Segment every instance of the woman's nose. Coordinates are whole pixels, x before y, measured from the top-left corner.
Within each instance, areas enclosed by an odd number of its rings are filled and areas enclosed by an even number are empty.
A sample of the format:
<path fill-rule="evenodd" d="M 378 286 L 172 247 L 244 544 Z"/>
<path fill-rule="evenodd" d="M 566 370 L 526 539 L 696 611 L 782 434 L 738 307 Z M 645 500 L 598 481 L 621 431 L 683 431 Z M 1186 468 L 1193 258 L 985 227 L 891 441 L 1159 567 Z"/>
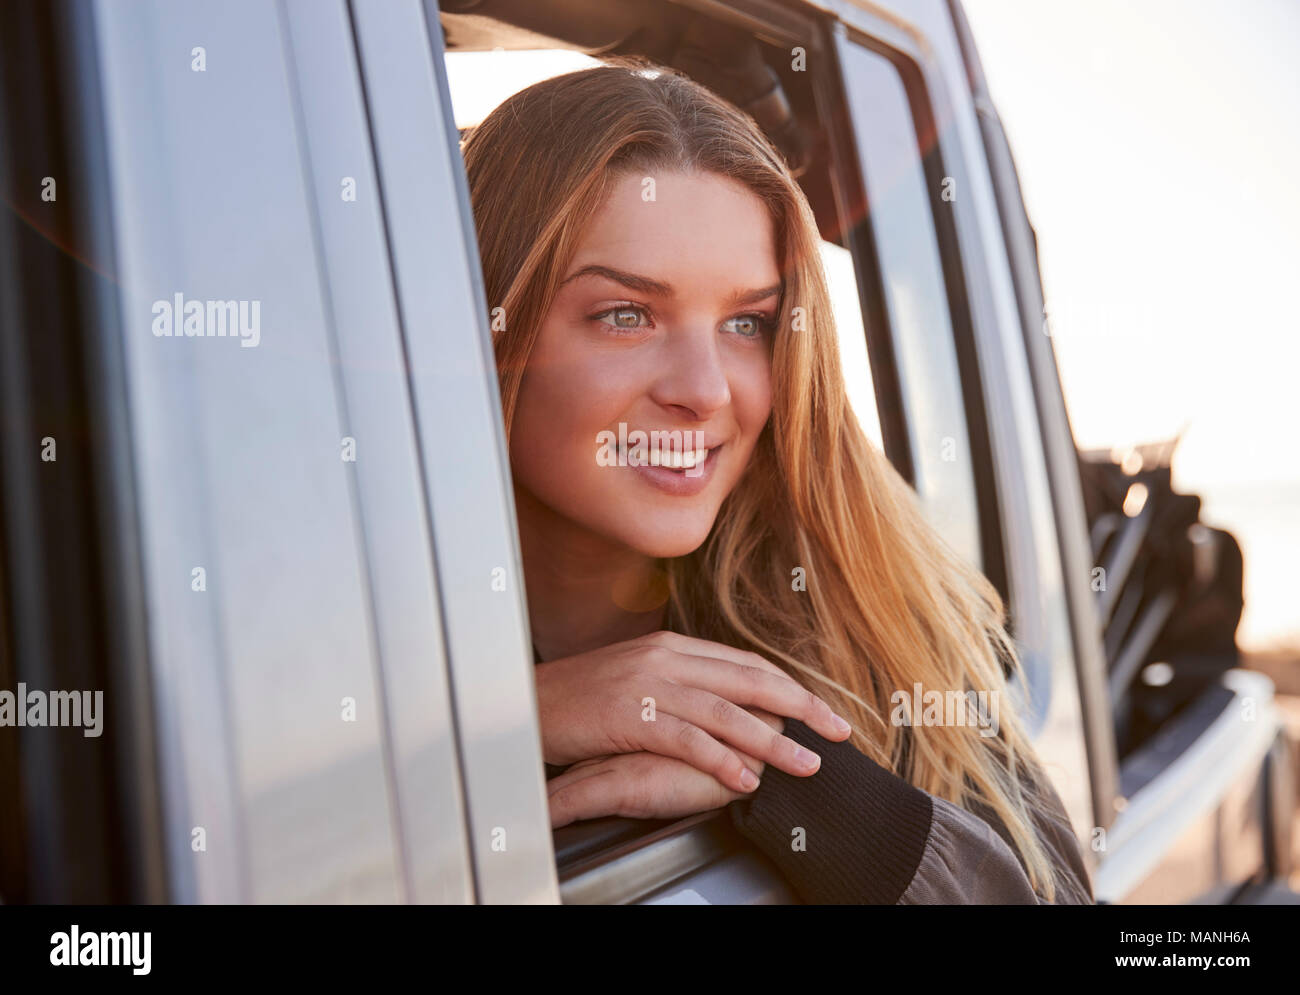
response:
<path fill-rule="evenodd" d="M 692 333 L 670 336 L 666 348 L 659 358 L 656 374 L 650 394 L 655 401 L 664 406 L 685 408 L 698 420 L 704 420 L 731 402 L 730 386 L 718 347 L 717 335 L 711 331 L 707 334 Z"/>

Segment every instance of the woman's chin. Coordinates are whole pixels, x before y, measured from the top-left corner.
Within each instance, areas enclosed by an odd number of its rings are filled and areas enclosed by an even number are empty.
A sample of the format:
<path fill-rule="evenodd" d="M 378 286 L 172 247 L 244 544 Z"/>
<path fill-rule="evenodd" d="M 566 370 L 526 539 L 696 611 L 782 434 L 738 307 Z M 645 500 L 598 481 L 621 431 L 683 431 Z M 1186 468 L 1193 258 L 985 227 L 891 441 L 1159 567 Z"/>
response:
<path fill-rule="evenodd" d="M 687 555 L 693 552 L 705 543 L 712 528 L 714 516 L 700 516 L 700 520 L 694 520 L 696 516 L 690 516 L 692 520 L 683 522 L 646 520 L 642 518 L 634 522 L 623 523 L 607 532 L 626 546 L 648 557 L 660 559 L 669 559 Z"/>
<path fill-rule="evenodd" d="M 642 531 L 631 544 L 637 551 L 654 558 L 669 559 L 687 555 L 694 552 L 704 544 L 708 537 L 711 528 L 667 530 L 660 532 Z"/>
<path fill-rule="evenodd" d="M 696 540 L 688 542 L 673 540 L 665 540 L 661 542 L 647 543 L 642 543 L 637 546 L 637 550 L 647 556 L 658 559 L 672 559 L 692 553 L 702 545 L 707 537 L 707 532 Z"/>

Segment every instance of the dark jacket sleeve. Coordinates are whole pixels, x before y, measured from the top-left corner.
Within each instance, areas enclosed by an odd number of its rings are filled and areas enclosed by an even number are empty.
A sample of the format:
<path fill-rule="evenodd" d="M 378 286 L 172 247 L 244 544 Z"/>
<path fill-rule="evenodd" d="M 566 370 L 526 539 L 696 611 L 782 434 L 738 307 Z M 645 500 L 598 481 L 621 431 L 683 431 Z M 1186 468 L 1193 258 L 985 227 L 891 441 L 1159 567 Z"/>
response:
<path fill-rule="evenodd" d="M 846 742 L 832 744 L 795 719 L 786 721 L 786 736 L 820 754 L 823 766 L 810 777 L 795 777 L 769 765 L 755 794 L 727 806 L 736 828 L 774 862 L 804 901 L 813 904 L 1047 904 L 1032 888 L 1003 824 L 986 810 L 983 818 L 914 787 Z M 1093 900 L 1087 869 L 1071 826 L 1051 786 L 1031 786 L 1044 793 L 1054 813 L 1050 824 L 1039 823 L 1039 832 L 1064 871 L 1067 887 L 1057 889 L 1057 904 L 1091 904 Z"/>

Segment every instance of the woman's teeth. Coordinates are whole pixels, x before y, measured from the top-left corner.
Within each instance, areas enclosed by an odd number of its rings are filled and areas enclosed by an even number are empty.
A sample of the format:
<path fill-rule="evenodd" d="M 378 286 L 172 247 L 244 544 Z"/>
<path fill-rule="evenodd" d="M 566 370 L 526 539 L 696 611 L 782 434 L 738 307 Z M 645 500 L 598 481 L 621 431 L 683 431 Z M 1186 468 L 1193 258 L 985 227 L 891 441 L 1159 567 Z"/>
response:
<path fill-rule="evenodd" d="M 650 454 L 651 465 L 657 465 L 672 469 L 681 469 L 701 466 L 711 451 L 706 449 L 689 450 L 684 453 L 671 451 L 657 451 Z"/>
<path fill-rule="evenodd" d="M 656 466 L 674 470 L 681 470 L 701 467 L 713 450 L 709 448 L 681 451 L 667 449 L 652 449 L 647 452 L 643 450 L 638 454 L 638 462 L 642 465 Z M 631 465 L 629 453 L 633 451 L 630 447 L 619 450 L 620 464 Z"/>

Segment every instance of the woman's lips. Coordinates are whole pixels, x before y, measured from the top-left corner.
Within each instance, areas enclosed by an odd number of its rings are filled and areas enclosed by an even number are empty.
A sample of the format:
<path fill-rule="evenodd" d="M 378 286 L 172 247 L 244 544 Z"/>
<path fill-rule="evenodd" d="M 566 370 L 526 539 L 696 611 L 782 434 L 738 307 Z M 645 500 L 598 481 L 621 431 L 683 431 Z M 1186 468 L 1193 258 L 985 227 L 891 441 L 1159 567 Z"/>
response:
<path fill-rule="evenodd" d="M 709 484 L 723 446 L 719 445 L 706 450 L 700 450 L 705 454 L 702 463 L 697 459 L 692 466 L 692 452 L 683 453 L 671 453 L 666 451 L 660 455 L 660 462 L 667 465 L 654 466 L 650 465 L 628 467 L 640 475 L 648 483 L 662 491 L 674 496 L 691 496 L 699 493 Z M 680 469 L 671 468 L 673 463 L 682 464 Z"/>

